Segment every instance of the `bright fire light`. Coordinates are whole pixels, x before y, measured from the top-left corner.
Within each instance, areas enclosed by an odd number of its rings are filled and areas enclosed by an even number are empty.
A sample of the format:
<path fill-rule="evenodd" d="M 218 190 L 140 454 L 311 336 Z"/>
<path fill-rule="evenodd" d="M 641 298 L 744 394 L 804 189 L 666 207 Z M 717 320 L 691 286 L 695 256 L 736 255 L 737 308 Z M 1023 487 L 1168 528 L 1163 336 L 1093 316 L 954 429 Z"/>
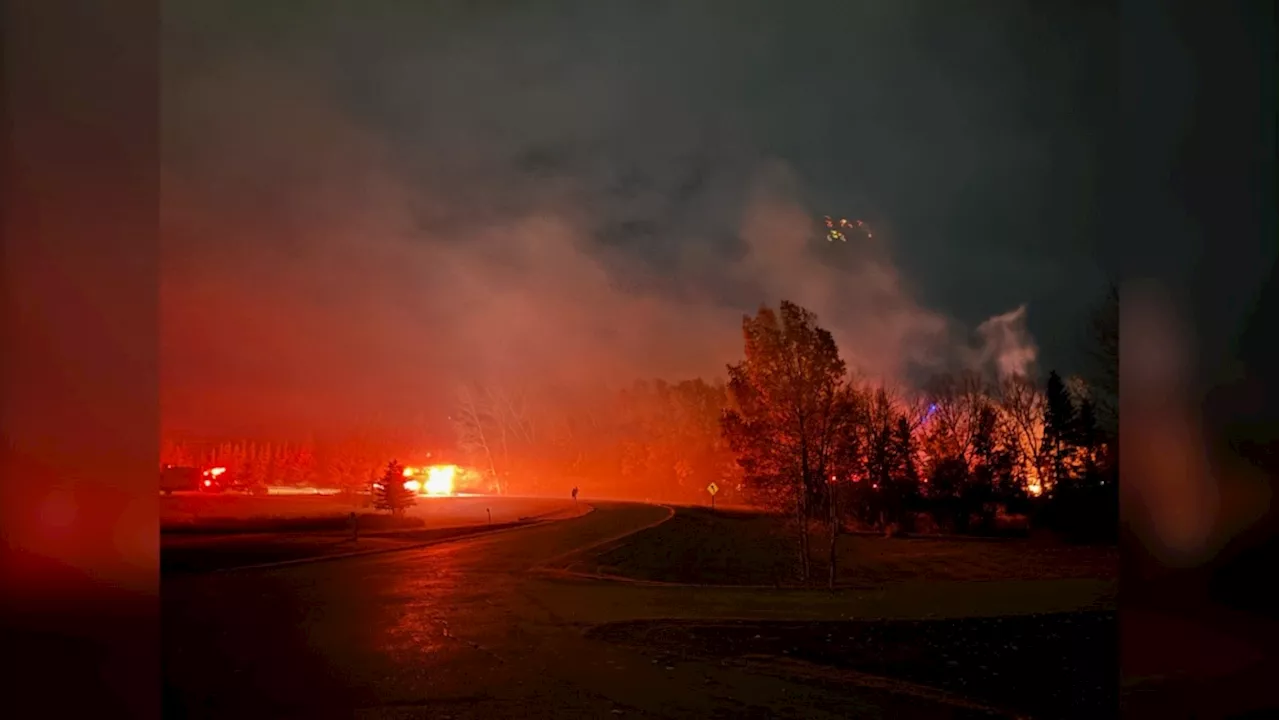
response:
<path fill-rule="evenodd" d="M 411 492 L 417 493 L 421 488 L 421 484 L 417 479 L 412 479 L 404 482 L 404 488 Z"/>
<path fill-rule="evenodd" d="M 411 477 L 416 474 L 417 471 L 416 468 L 410 467 L 405 467 L 402 473 L 404 477 Z"/>
<path fill-rule="evenodd" d="M 454 465 L 445 465 L 441 466 L 433 466 L 427 469 L 427 480 L 425 486 L 425 490 L 428 495 L 449 495 L 454 493 L 454 483 L 458 468 Z"/>

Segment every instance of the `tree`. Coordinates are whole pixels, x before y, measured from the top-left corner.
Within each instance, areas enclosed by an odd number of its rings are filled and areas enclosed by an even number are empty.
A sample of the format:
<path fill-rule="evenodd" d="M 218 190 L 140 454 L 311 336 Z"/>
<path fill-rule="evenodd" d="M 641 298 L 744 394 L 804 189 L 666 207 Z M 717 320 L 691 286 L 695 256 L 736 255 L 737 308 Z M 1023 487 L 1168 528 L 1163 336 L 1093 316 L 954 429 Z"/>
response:
<path fill-rule="evenodd" d="M 904 532 L 914 529 L 910 519 L 916 508 L 920 495 L 920 480 L 917 469 L 916 454 L 917 450 L 912 425 L 904 414 L 899 416 L 891 437 L 891 463 L 889 484 L 893 491 L 893 497 L 898 504 L 896 521 Z"/>
<path fill-rule="evenodd" d="M 393 459 L 387 466 L 377 486 L 377 494 L 375 507 L 380 510 L 386 510 L 396 515 L 402 514 L 404 510 L 413 505 L 415 500 L 414 493 L 405 487 L 404 473 L 404 466 Z"/>
<path fill-rule="evenodd" d="M 1076 427 L 1075 407 L 1066 386 L 1056 371 L 1051 371 L 1047 380 L 1045 393 L 1044 426 L 1042 443 L 1044 463 L 1050 483 L 1046 490 L 1050 491 L 1061 482 L 1069 478 L 1070 461 L 1075 447 Z"/>
<path fill-rule="evenodd" d="M 895 480 L 901 470 L 900 441 L 895 432 L 898 428 L 900 418 L 896 403 L 883 385 L 873 389 L 867 389 L 858 406 L 855 425 L 855 444 L 849 449 L 854 450 L 855 470 L 868 484 L 859 495 L 866 506 L 865 513 L 876 525 L 888 531 L 902 520 L 905 498 L 903 485 Z"/>
<path fill-rule="evenodd" d="M 831 476 L 847 475 L 838 463 L 850 455 L 843 446 L 852 436 L 853 398 L 844 363 L 830 333 L 816 325 L 815 314 L 784 300 L 778 312 L 762 307 L 755 317 L 743 317 L 744 360 L 728 367 L 731 407 L 723 414 L 722 431 L 737 456 L 746 481 L 761 499 L 780 507 L 790 506 L 797 522 L 801 577 L 810 578 L 809 521 L 825 516 L 831 528 L 828 583 L 834 585 L 838 510 Z"/>
<path fill-rule="evenodd" d="M 991 531 L 994 518 L 992 505 L 997 501 L 1010 502 L 1015 492 L 1012 453 L 1003 445 L 999 425 L 999 416 L 993 404 L 985 404 L 979 411 L 974 438 L 974 462 L 971 479 L 962 495 L 966 514 L 978 514 L 983 530 Z"/>
<path fill-rule="evenodd" d="M 968 469 L 963 458 L 952 456 L 945 456 L 931 460 L 927 495 L 932 513 L 939 526 L 949 527 L 953 530 L 964 530 L 959 521 L 963 507 L 961 495 L 969 478 Z"/>
<path fill-rule="evenodd" d="M 504 491 L 501 474 L 498 469 L 498 460 L 495 456 L 495 427 L 496 422 L 495 415 L 488 403 L 484 402 L 482 392 L 478 392 L 463 384 L 457 390 L 457 404 L 451 419 L 454 425 L 459 449 L 475 463 L 486 470 L 500 494 Z M 501 452 L 500 446 L 496 451 Z"/>
<path fill-rule="evenodd" d="M 1000 386 L 999 411 L 1001 418 L 1003 442 L 1009 453 L 1018 483 L 1028 495 L 1038 495 L 1044 491 L 1044 458 L 1045 396 L 1029 377 L 1013 376 L 1004 380 Z"/>
<path fill-rule="evenodd" d="M 961 460 L 968 469 L 973 463 L 974 440 L 980 411 L 988 403 L 988 393 L 981 377 L 977 373 L 966 372 L 955 375 L 943 375 L 935 377 L 930 383 L 927 394 L 930 404 L 926 431 L 931 455 L 941 458 L 951 458 Z"/>
<path fill-rule="evenodd" d="M 1088 398 L 1083 398 L 1076 409 L 1074 418 L 1073 437 L 1072 442 L 1080 452 L 1083 477 L 1096 481 L 1100 471 L 1100 452 L 1102 439 L 1098 424 L 1094 401 Z"/>

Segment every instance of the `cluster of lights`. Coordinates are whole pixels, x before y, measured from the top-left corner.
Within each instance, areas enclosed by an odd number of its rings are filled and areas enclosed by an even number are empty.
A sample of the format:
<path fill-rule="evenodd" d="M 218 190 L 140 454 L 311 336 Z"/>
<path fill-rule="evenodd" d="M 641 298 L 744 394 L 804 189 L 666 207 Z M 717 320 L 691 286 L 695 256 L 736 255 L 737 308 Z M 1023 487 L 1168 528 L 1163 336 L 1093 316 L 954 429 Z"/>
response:
<path fill-rule="evenodd" d="M 202 484 L 206 487 L 211 487 L 213 480 L 226 472 L 226 467 L 216 467 L 205 471 L 202 473 L 205 478 Z"/>

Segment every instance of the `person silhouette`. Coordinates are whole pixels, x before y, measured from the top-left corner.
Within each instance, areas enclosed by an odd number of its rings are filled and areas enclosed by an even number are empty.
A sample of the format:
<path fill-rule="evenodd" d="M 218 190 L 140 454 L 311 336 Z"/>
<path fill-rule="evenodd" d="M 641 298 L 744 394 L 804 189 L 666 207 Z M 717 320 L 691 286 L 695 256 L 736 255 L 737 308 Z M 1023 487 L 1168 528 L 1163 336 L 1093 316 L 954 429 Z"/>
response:
<path fill-rule="evenodd" d="M 578 489 L 575 485 L 572 490 L 571 495 L 574 501 L 576 502 L 578 494 Z"/>

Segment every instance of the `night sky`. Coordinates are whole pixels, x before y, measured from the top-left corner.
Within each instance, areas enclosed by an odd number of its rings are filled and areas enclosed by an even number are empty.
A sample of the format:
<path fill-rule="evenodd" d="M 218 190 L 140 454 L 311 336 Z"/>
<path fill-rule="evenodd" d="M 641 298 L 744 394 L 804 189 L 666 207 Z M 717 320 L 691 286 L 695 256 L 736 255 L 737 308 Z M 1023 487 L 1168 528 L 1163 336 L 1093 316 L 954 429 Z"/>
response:
<path fill-rule="evenodd" d="M 465 379 L 521 376 L 568 384 L 717 373 L 740 352 L 740 315 L 786 297 L 814 310 L 836 334 L 847 360 L 872 374 L 909 380 L 953 366 L 1081 371 L 1087 313 L 1126 262 L 1103 245 L 1105 152 L 1117 105 L 1115 20 L 1106 10 L 1014 2 L 779 2 L 297 3 L 255 1 L 234 3 L 166 2 L 164 66 L 164 411 L 170 432 L 227 432 L 298 426 L 329 407 L 336 427 L 417 415 L 414 422 L 439 423 L 452 383 Z M 820 225 L 823 214 L 866 220 L 876 237 L 827 244 Z"/>

